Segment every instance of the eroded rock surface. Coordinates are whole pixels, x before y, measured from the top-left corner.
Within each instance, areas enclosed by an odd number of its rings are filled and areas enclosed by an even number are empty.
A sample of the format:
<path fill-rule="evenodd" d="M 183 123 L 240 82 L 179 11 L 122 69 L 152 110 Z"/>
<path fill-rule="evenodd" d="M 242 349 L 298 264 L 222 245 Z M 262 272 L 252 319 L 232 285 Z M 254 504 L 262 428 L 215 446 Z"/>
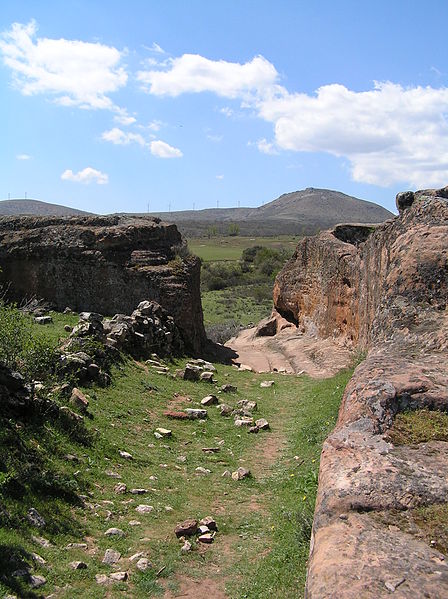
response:
<path fill-rule="evenodd" d="M 302 241 L 291 260 L 276 279 L 274 300 L 277 311 L 306 334 L 332 340 L 340 345 L 365 350 L 368 356 L 357 368 L 345 391 L 336 427 L 323 445 L 307 583 L 307 599 L 362 597 L 366 599 L 390 596 L 405 598 L 422 597 L 435 598 L 448 596 L 448 568 L 445 557 L 421 538 L 395 526 L 388 526 L 375 515 L 390 510 L 404 510 L 446 502 L 448 495 L 448 442 L 436 441 L 410 446 L 394 447 L 386 435 L 399 411 L 424 407 L 448 411 L 448 201 L 448 188 L 401 194 L 397 198 L 398 216 L 378 226 L 341 226 Z"/>
<path fill-rule="evenodd" d="M 8 291 L 10 299 L 19 301 L 34 296 L 45 299 L 61 312 L 67 305 L 78 312 L 91 311 L 111 316 L 117 313 L 130 314 L 142 300 L 154 300 L 172 315 L 182 333 L 186 347 L 198 354 L 205 342 L 199 284 L 200 264 L 196 257 L 181 257 L 183 240 L 175 225 L 164 223 L 150 217 L 136 217 L 112 215 L 92 217 L 0 217 L 0 259 L 2 266 L 1 281 L 10 284 Z"/>

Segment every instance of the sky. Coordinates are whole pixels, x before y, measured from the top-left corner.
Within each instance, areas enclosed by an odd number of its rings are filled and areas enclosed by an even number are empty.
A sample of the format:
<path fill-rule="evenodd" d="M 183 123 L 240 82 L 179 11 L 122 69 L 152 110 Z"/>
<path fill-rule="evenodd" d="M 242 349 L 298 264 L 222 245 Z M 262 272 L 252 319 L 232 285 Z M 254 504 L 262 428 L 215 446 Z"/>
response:
<path fill-rule="evenodd" d="M 397 191 L 448 186 L 448 50 L 446 42 L 447 0 L 304 0 L 118 0 L 2 0 L 0 13 L 0 199 L 32 198 L 99 213 L 171 211 L 212 207 L 260 206 L 285 193 L 310 187 L 334 189 L 394 209 Z"/>

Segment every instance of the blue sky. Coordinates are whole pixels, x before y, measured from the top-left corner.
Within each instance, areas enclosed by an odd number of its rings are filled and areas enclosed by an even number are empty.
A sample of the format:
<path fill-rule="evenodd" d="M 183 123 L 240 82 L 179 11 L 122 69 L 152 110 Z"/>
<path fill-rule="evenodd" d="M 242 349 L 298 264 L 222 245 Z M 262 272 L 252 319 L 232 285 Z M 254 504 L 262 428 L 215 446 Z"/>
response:
<path fill-rule="evenodd" d="M 29 197 L 101 213 L 159 211 L 210 207 L 259 206 L 286 192 L 311 187 L 330 188 L 377 202 L 392 210 L 398 190 L 448 185 L 448 55 L 446 43 L 447 0 L 310 1 L 216 0 L 113 1 L 76 0 L 52 1 L 3 0 L 0 13 L 0 105 L 2 142 L 0 149 L 0 198 Z"/>

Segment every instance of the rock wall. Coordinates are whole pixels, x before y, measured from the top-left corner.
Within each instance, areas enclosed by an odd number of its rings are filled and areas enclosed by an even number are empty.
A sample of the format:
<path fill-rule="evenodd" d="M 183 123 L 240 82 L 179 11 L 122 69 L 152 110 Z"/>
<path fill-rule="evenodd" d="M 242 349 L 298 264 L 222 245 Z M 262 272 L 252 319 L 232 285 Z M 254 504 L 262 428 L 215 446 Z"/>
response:
<path fill-rule="evenodd" d="M 294 256 L 276 280 L 274 295 L 276 310 L 311 334 L 328 337 L 367 351 L 367 358 L 357 368 L 345 391 L 336 427 L 324 444 L 321 459 L 318 491 L 307 580 L 307 598 L 313 599 L 362 597 L 366 599 L 386 596 L 435 598 L 448 596 L 448 569 L 445 556 L 418 531 L 406 527 L 393 513 L 410 514 L 416 508 L 446 503 L 448 494 L 448 442 L 431 441 L 417 445 L 393 446 L 387 434 L 398 412 L 424 407 L 448 411 L 448 188 L 402 194 L 397 195 L 398 216 L 376 227 L 341 226 L 300 243 Z"/>
<path fill-rule="evenodd" d="M 10 298 L 17 301 L 34 296 L 47 300 L 59 311 L 67 306 L 79 312 L 92 311 L 111 316 L 117 313 L 130 314 L 142 300 L 155 300 L 172 315 L 181 331 L 186 348 L 195 353 L 200 352 L 206 341 L 200 296 L 200 263 L 196 257 L 179 258 L 179 252 L 182 247 L 182 238 L 175 225 L 164 223 L 149 217 L 106 216 L 102 217 L 5 217 L 0 219 L 0 252 L 1 282 L 9 286 L 8 293 Z"/>

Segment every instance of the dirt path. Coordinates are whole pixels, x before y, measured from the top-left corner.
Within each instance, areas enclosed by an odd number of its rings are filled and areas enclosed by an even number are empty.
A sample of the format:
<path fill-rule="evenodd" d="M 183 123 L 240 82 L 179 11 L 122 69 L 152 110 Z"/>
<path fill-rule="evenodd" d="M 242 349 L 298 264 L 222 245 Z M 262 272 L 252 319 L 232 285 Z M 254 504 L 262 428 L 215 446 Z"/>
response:
<path fill-rule="evenodd" d="M 342 369 L 348 367 L 352 359 L 352 354 L 350 350 L 335 343 L 328 339 L 323 340 L 304 335 L 294 328 L 287 328 L 273 336 L 255 337 L 256 328 L 244 330 L 236 337 L 229 340 L 225 345 L 237 352 L 238 357 L 234 362 L 250 366 L 254 371 L 259 373 L 277 371 L 291 373 L 303 373 L 315 378 L 328 378 L 334 375 Z"/>

